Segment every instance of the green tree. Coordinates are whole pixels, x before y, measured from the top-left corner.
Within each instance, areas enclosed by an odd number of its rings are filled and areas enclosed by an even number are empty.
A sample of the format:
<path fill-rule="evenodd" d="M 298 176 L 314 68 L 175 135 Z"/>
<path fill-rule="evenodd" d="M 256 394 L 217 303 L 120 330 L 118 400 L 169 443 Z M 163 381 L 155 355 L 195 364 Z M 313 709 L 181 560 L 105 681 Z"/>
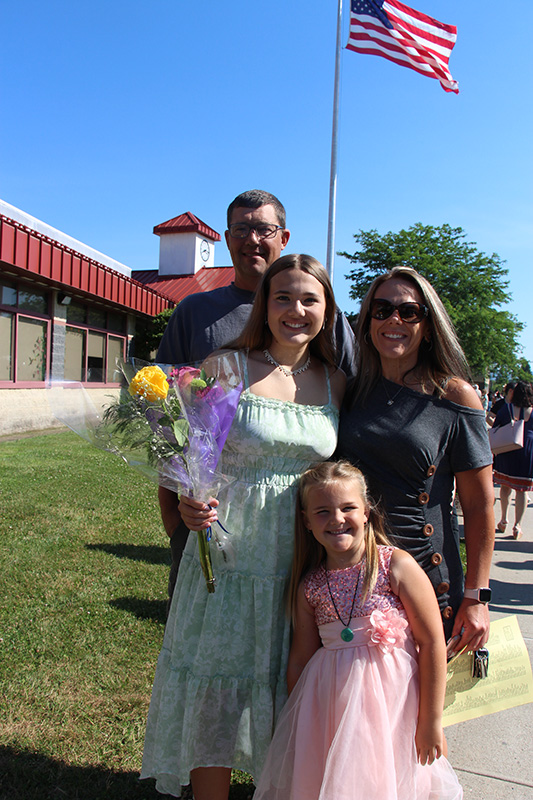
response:
<path fill-rule="evenodd" d="M 409 265 L 429 280 L 439 295 L 453 321 L 473 373 L 481 376 L 490 371 L 503 371 L 510 374 L 517 370 L 520 347 L 516 338 L 524 326 L 513 314 L 501 308 L 511 300 L 505 262 L 495 253 L 488 255 L 479 251 L 474 244 L 465 241 L 466 235 L 462 228 L 453 228 L 449 225 L 429 226 L 417 223 L 408 229 L 381 235 L 375 230 L 359 231 L 354 238 L 359 247 L 352 255 L 346 252 L 338 253 L 351 261 L 352 269 L 346 276 L 352 283 L 350 294 L 353 299 L 362 299 L 376 276 L 398 265 Z"/>
<path fill-rule="evenodd" d="M 521 380 L 529 383 L 533 383 L 533 372 L 530 364 L 526 358 L 519 358 L 517 364 L 516 376 L 518 380 Z"/>
<path fill-rule="evenodd" d="M 158 347 L 169 320 L 175 308 L 171 307 L 164 310 L 151 319 L 137 323 L 134 339 L 134 351 L 136 357 L 148 361 L 152 360 Z"/>

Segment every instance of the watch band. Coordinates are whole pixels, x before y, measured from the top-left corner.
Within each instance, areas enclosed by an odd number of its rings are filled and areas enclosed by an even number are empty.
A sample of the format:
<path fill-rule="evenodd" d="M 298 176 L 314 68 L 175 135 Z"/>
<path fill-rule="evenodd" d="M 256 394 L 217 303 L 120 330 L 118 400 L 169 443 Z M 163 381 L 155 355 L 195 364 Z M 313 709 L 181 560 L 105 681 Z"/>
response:
<path fill-rule="evenodd" d="M 481 603 L 486 604 L 490 602 L 492 593 L 490 588 L 486 587 L 481 588 L 471 589 L 464 589 L 464 598 L 476 600 Z"/>

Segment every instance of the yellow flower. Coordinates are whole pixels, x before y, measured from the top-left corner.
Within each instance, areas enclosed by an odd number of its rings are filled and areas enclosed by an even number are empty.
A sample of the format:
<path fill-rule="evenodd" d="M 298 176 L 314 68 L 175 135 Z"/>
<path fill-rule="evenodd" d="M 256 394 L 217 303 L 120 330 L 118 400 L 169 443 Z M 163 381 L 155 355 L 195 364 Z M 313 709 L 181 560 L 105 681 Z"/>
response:
<path fill-rule="evenodd" d="M 169 387 L 166 376 L 162 369 L 156 365 L 144 367 L 138 371 L 131 381 L 129 387 L 129 393 L 133 396 L 141 397 L 151 402 L 155 402 L 166 398 Z"/>

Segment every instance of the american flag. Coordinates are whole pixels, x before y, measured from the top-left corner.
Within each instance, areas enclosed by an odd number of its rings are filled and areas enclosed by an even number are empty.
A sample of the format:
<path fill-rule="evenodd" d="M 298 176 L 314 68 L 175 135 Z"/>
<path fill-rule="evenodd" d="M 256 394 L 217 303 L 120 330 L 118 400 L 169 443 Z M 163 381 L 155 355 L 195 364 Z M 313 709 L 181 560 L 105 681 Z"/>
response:
<path fill-rule="evenodd" d="M 443 89 L 448 92 L 459 92 L 458 83 L 454 81 L 448 68 L 448 60 L 456 40 L 457 27 L 442 23 L 395 0 L 351 0 L 350 32 L 347 49 L 362 53 L 378 55 L 429 77 L 438 79 Z"/>

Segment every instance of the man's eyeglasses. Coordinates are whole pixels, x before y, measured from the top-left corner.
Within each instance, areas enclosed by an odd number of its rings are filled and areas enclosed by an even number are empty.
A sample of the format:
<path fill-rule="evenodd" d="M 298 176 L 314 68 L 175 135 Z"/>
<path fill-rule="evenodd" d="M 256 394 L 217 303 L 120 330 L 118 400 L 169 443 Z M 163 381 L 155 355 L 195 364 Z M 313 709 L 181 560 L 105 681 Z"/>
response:
<path fill-rule="evenodd" d="M 228 230 L 231 237 L 238 239 L 246 239 L 253 230 L 259 240 L 268 239 L 274 237 L 278 230 L 285 230 L 282 226 L 271 224 L 259 224 L 255 226 L 251 226 L 245 223 L 235 223 L 229 225 Z"/>
<path fill-rule="evenodd" d="M 422 321 L 428 314 L 429 308 L 421 303 L 413 302 L 406 302 L 396 305 L 386 300 L 380 299 L 372 299 L 370 306 L 370 316 L 374 319 L 382 321 L 388 319 L 397 310 L 401 320 L 407 323 L 417 323 Z"/>

